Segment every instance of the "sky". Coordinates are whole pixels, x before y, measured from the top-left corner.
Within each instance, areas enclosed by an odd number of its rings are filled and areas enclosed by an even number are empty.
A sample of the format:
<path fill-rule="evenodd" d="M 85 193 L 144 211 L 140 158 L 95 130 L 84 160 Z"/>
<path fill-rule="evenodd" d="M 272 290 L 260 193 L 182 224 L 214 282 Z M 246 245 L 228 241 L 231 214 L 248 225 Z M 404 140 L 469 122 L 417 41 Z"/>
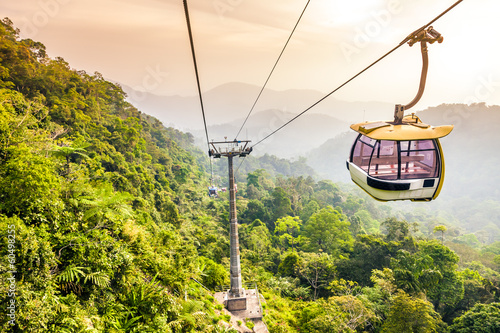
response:
<path fill-rule="evenodd" d="M 46 45 L 49 56 L 64 58 L 73 68 L 91 73 L 98 71 L 106 78 L 140 90 L 160 95 L 197 95 L 196 84 L 182 0 L 23 0 L 19 1 L 2 1 L 0 7 L 1 17 L 9 17 L 21 31 L 21 37 L 34 39 Z M 305 13 L 267 86 L 274 90 L 307 89 L 328 93 L 395 46 L 410 33 L 428 22 L 453 4 L 455 0 L 311 0 Z M 204 92 L 228 82 L 241 82 L 262 86 L 307 1 L 303 0 L 188 0 L 202 90 Z M 475 103 L 500 104 L 500 44 L 498 40 L 500 29 L 500 0 L 465 0 L 433 25 L 444 37 L 444 43 L 429 45 L 429 70 L 426 90 L 418 108 L 448 103 Z M 388 57 L 333 96 L 338 99 L 349 101 L 376 101 L 406 104 L 416 95 L 421 67 L 420 47 L 404 45 Z"/>

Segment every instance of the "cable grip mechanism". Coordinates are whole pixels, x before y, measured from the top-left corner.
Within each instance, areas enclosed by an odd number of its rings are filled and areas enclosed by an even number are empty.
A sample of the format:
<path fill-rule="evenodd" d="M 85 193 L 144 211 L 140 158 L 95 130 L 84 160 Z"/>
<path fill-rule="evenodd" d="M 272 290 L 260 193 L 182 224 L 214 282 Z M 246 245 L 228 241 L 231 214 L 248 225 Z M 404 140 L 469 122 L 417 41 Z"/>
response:
<path fill-rule="evenodd" d="M 420 29 L 414 32 L 407 37 L 408 43 L 410 47 L 419 42 L 421 46 L 422 60 L 422 69 L 420 81 L 419 89 L 416 96 L 411 102 L 406 105 L 397 104 L 395 107 L 394 118 L 394 124 L 401 124 L 404 116 L 404 111 L 409 109 L 415 105 L 421 98 L 423 94 L 425 87 L 428 68 L 428 56 L 427 43 L 433 44 L 435 42 L 442 43 L 444 39 L 442 35 L 431 26 L 426 29 Z"/>
<path fill-rule="evenodd" d="M 407 37 L 408 40 L 408 44 L 411 48 L 415 43 L 420 42 L 428 42 L 432 44 L 437 41 L 438 43 L 442 43 L 444 39 L 442 35 L 438 32 L 431 26 L 426 29 L 422 30 L 420 29 L 415 32 L 411 34 Z"/>

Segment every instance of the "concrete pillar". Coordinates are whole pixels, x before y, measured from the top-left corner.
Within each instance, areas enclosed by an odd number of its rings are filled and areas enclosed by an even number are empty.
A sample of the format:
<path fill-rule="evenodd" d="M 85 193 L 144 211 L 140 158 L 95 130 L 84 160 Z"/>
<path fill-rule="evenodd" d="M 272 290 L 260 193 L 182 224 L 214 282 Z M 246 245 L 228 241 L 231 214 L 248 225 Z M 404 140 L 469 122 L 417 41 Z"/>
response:
<path fill-rule="evenodd" d="M 231 288 L 229 293 L 231 297 L 244 297 L 242 286 L 239 245 L 238 228 L 236 205 L 236 193 L 234 184 L 233 161 L 233 156 L 228 154 L 229 172 L 229 183 L 230 205 L 230 280 Z"/>

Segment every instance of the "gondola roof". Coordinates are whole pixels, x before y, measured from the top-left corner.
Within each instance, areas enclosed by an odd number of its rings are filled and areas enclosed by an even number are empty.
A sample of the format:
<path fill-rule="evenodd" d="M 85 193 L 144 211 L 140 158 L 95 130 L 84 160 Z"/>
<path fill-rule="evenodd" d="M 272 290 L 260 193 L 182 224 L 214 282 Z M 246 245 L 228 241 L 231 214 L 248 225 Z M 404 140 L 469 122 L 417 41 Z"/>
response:
<path fill-rule="evenodd" d="M 350 128 L 359 133 L 376 140 L 390 140 L 397 141 L 418 140 L 435 139 L 443 137 L 449 134 L 453 130 L 453 125 L 433 126 L 423 123 L 416 115 L 412 114 L 403 118 L 402 124 L 395 124 L 391 122 L 380 121 L 376 122 L 365 122 L 351 125 Z"/>

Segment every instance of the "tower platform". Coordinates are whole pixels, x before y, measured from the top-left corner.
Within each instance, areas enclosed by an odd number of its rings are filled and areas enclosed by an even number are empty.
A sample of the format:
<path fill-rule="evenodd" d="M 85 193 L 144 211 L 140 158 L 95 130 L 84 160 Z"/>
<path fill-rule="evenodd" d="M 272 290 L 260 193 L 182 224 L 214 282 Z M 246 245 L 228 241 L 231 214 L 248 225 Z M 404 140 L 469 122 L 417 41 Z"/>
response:
<path fill-rule="evenodd" d="M 244 322 L 249 318 L 255 325 L 252 331 L 258 333 L 265 333 L 269 331 L 262 320 L 263 315 L 257 287 L 256 289 L 244 289 L 244 297 L 232 298 L 229 294 L 229 290 L 221 292 L 216 292 L 213 297 L 220 303 L 224 305 L 228 312 L 237 320 Z M 243 302 L 245 303 L 246 307 L 241 310 Z"/>

